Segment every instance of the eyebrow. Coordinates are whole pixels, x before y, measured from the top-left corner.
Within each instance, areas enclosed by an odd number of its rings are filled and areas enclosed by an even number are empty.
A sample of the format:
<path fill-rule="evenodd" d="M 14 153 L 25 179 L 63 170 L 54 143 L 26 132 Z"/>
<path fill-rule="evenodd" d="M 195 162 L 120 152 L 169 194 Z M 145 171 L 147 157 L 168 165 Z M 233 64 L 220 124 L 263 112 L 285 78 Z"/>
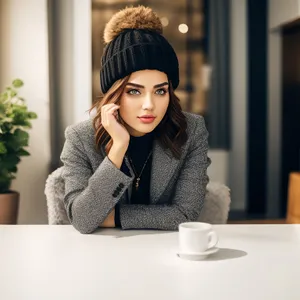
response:
<path fill-rule="evenodd" d="M 142 85 L 137 84 L 135 83 L 131 83 L 129 82 L 125 85 L 128 86 L 132 86 L 140 88 L 146 88 Z M 156 85 L 154 85 L 154 88 L 157 88 L 162 87 L 166 85 L 169 85 L 168 82 L 164 82 Z"/>

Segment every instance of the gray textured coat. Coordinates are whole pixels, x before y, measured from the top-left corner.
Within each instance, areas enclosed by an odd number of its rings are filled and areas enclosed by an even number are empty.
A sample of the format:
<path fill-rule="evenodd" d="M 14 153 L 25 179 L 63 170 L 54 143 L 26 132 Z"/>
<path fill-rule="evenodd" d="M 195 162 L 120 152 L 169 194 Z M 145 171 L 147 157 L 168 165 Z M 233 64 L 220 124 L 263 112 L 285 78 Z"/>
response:
<path fill-rule="evenodd" d="M 65 183 L 65 192 L 64 203 L 69 220 L 74 227 L 82 233 L 91 233 L 102 223 L 118 202 L 120 202 L 120 218 L 122 229 L 150 229 L 177 230 L 180 223 L 188 221 L 196 221 L 202 209 L 208 181 L 207 170 L 211 160 L 207 157 L 208 145 L 208 133 L 205 126 L 203 117 L 190 113 L 184 112 L 187 120 L 187 131 L 188 139 L 182 150 L 182 154 L 180 160 L 173 159 L 169 150 L 165 151 L 155 139 L 153 146 L 153 152 L 150 187 L 150 205 L 134 205 L 125 203 L 126 189 L 130 193 L 134 177 L 133 172 L 126 158 L 125 162 L 130 170 L 132 177 L 127 176 L 114 165 L 105 154 L 104 149 L 100 151 L 95 151 L 94 132 L 91 119 L 68 127 L 65 133 L 66 141 L 61 155 L 61 159 L 64 165 L 62 176 Z"/>

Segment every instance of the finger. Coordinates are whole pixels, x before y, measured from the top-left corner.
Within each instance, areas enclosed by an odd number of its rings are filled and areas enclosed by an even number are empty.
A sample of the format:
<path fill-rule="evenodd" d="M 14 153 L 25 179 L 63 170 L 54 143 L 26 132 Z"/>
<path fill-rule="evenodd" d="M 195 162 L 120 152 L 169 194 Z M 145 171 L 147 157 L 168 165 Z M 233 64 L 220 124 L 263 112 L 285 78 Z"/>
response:
<path fill-rule="evenodd" d="M 101 111 L 101 120 L 103 121 L 102 124 L 105 125 L 106 125 L 108 121 L 107 112 L 112 108 L 116 106 L 114 105 L 116 104 L 112 103 L 110 104 L 109 104 L 102 106 Z"/>
<path fill-rule="evenodd" d="M 107 117 L 110 118 L 112 115 L 115 119 L 118 113 L 119 107 L 120 106 L 116 106 L 112 108 L 105 113 L 107 113 Z"/>
<path fill-rule="evenodd" d="M 114 104 L 110 107 L 108 107 L 106 111 L 108 111 L 112 109 L 117 107 L 118 109 L 120 106 L 121 105 Z"/>
<path fill-rule="evenodd" d="M 118 105 L 114 105 L 114 106 L 110 108 L 105 110 L 104 113 L 104 120 L 105 120 L 104 122 L 105 126 L 109 126 L 109 123 L 114 120 L 116 120 L 115 113 L 118 113 L 116 112 L 119 108 L 119 106 Z"/>
<path fill-rule="evenodd" d="M 106 113 L 107 111 L 108 110 L 116 104 L 113 103 L 109 103 L 111 104 L 107 104 L 101 107 L 101 118 L 104 123 L 108 122 L 107 121 Z"/>
<path fill-rule="evenodd" d="M 107 111 L 116 105 L 115 103 L 109 103 L 111 104 L 107 104 L 103 106 L 102 105 L 102 110 L 105 111 Z"/>

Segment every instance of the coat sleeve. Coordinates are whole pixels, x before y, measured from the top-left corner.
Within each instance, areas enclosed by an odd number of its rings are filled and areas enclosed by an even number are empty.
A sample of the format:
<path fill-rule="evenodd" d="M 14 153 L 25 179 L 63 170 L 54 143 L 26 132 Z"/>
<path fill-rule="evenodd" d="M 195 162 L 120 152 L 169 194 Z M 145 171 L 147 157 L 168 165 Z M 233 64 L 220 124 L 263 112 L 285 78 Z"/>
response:
<path fill-rule="evenodd" d="M 129 177 L 120 170 L 111 162 L 107 156 L 104 159 L 99 165 L 95 172 L 93 173 L 91 165 L 80 137 L 73 127 L 68 127 L 65 132 L 65 143 L 60 158 L 64 165 L 62 176 L 65 182 L 65 190 L 64 203 L 68 217 L 71 223 L 76 229 L 82 233 L 90 233 L 97 229 L 106 218 L 118 202 L 131 183 L 133 178 Z"/>
<path fill-rule="evenodd" d="M 148 229 L 177 230 L 180 223 L 190 221 L 196 221 L 200 214 L 203 205 L 206 192 L 206 187 L 208 183 L 209 179 L 207 175 L 207 169 L 211 161 L 207 156 L 208 148 L 208 134 L 203 117 L 198 116 L 193 136 L 193 142 L 190 147 L 180 174 L 176 184 L 171 205 L 128 205 L 124 204 L 120 205 L 120 221 L 123 229 L 135 229 L 133 228 Z"/>

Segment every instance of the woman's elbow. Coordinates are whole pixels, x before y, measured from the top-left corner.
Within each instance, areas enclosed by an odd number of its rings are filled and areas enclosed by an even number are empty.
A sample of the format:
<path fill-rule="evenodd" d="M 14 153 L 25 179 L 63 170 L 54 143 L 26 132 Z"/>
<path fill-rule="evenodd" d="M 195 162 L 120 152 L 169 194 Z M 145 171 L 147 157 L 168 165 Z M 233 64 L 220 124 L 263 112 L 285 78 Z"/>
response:
<path fill-rule="evenodd" d="M 92 226 L 85 224 L 81 222 L 75 221 L 77 220 L 72 220 L 71 224 L 72 224 L 74 228 L 82 234 L 91 234 L 99 227 Z"/>
<path fill-rule="evenodd" d="M 92 219 L 88 216 L 82 212 L 82 208 L 75 205 L 73 200 L 69 205 L 66 205 L 66 210 L 68 218 L 72 226 L 78 231 L 82 234 L 90 234 L 94 232 L 98 227 L 98 224 L 95 225 Z"/>
<path fill-rule="evenodd" d="M 80 215 L 69 213 L 68 215 L 70 222 L 74 228 L 82 234 L 90 234 L 94 232 L 97 228 L 98 227 L 91 223 L 91 220 L 89 220 Z"/>

